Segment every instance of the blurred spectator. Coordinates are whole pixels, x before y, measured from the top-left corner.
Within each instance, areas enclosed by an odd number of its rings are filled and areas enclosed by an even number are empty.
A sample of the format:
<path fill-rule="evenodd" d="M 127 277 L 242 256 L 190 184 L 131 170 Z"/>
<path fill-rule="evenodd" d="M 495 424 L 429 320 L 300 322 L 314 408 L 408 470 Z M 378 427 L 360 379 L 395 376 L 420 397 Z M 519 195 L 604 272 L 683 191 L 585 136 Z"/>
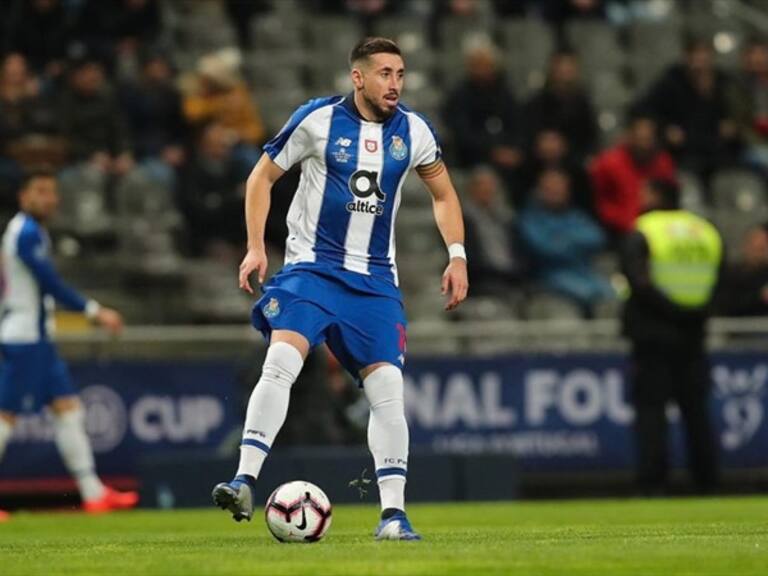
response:
<path fill-rule="evenodd" d="M 504 200 L 499 181 L 494 171 L 488 167 L 480 166 L 473 170 L 468 185 L 468 200 L 463 204 L 465 225 L 466 247 L 468 255 L 468 266 L 474 294 L 504 296 L 509 294 L 510 288 L 519 282 L 523 268 L 519 252 L 515 233 L 514 214 Z"/>
<path fill-rule="evenodd" d="M 189 248 L 193 255 L 212 255 L 224 258 L 231 257 L 241 249 L 245 234 L 243 214 L 244 191 L 245 181 L 251 167 L 239 162 L 234 152 L 235 142 L 230 131 L 219 122 L 211 122 L 200 129 L 194 155 L 183 168 L 181 181 L 178 190 L 178 203 L 188 225 Z"/>
<path fill-rule="evenodd" d="M 764 224 L 750 230 L 745 237 L 741 249 L 741 259 L 736 263 L 726 268 L 722 290 L 718 302 L 718 312 L 725 316 L 763 316 L 768 315 L 768 229 Z"/>
<path fill-rule="evenodd" d="M 634 232 L 626 236 L 622 245 L 622 267 L 631 290 L 624 309 L 623 332 L 632 341 L 631 398 L 635 409 L 636 467 L 638 481 L 644 493 L 657 495 L 665 491 L 669 464 L 666 408 L 675 401 L 681 412 L 686 435 L 687 462 L 698 490 L 705 492 L 713 491 L 718 481 L 718 457 L 709 406 L 711 384 L 705 342 L 712 297 L 716 290 L 722 261 L 722 240 L 717 230 L 707 221 L 680 208 L 680 188 L 672 181 L 654 180 L 646 183 L 642 190 L 642 214 Z"/>
<path fill-rule="evenodd" d="M 449 95 L 444 112 L 444 116 L 456 151 L 458 163 L 462 166 L 472 166 L 478 164 L 489 164 L 500 172 L 508 184 L 514 180 L 514 171 L 519 168 L 523 157 L 521 147 L 517 104 L 499 67 L 496 49 L 491 44 L 480 44 L 468 50 L 466 62 L 466 78 Z"/>
<path fill-rule="evenodd" d="M 265 129 L 259 112 L 251 97 L 248 87 L 239 74 L 240 56 L 236 51 L 224 50 L 203 56 L 198 63 L 197 74 L 192 78 L 183 104 L 185 116 L 191 124 L 200 125 L 215 121 L 231 132 L 236 142 L 235 152 L 241 160 L 254 165 L 260 155 L 260 145 L 265 139 Z"/>
<path fill-rule="evenodd" d="M 709 176 L 720 167 L 734 161 L 739 150 L 740 139 L 734 111 L 730 109 L 730 98 L 731 82 L 723 72 L 715 68 L 710 42 L 700 39 L 692 39 L 687 43 L 684 63 L 672 66 L 651 88 L 646 101 L 647 106 L 658 122 L 665 142 L 682 167 L 697 173 L 705 183 L 709 181 Z"/>
<path fill-rule="evenodd" d="M 658 148 L 655 121 L 649 117 L 638 113 L 631 120 L 622 143 L 599 154 L 591 163 L 590 169 L 595 197 L 595 209 L 601 223 L 615 237 L 633 230 L 635 221 L 640 212 L 640 192 L 642 184 L 649 179 L 671 180 L 675 178 L 675 167 L 671 156 Z"/>
<path fill-rule="evenodd" d="M 63 72 L 69 44 L 73 39 L 73 20 L 71 16 L 72 11 L 67 9 L 65 3 L 60 0 L 13 0 L 10 5 L 7 21 L 3 20 L 0 29 L 1 47 L 3 52 L 20 52 L 27 60 L 31 68 L 39 74 L 44 73 L 51 77 L 57 77 Z"/>
<path fill-rule="evenodd" d="M 106 174 L 122 175 L 131 170 L 134 164 L 127 124 L 115 93 L 107 82 L 102 64 L 93 57 L 87 55 L 73 62 L 68 77 L 68 86 L 61 94 L 59 102 L 59 120 L 62 126 L 62 132 L 70 144 L 70 158 L 77 163 L 87 163 Z"/>
<path fill-rule="evenodd" d="M 731 101 L 739 122 L 742 136 L 746 145 L 745 156 L 747 163 L 761 171 L 764 175 L 768 177 L 768 42 L 758 38 L 754 38 L 746 45 L 742 59 L 742 68 L 736 88 L 732 93 Z"/>
<path fill-rule="evenodd" d="M 153 46 L 159 38 L 162 27 L 161 12 L 158 0 L 86 0 L 80 11 L 77 28 L 78 37 L 86 46 L 89 52 L 93 53 L 110 65 L 135 58 L 140 48 Z"/>
<path fill-rule="evenodd" d="M 520 214 L 519 223 L 521 239 L 530 257 L 535 279 L 541 287 L 570 299 L 580 305 L 587 316 L 591 316 L 593 305 L 600 301 L 614 298 L 614 293 L 609 283 L 592 268 L 592 259 L 605 245 L 605 237 L 599 226 L 584 212 L 572 206 L 570 198 L 569 179 L 564 171 L 550 167 L 540 175 L 534 198 L 528 208 Z"/>
<path fill-rule="evenodd" d="M 174 82 L 173 70 L 166 57 L 158 53 L 149 53 L 144 56 L 140 78 L 121 87 L 120 94 L 123 107 L 134 138 L 134 152 L 143 169 L 150 177 L 172 187 L 174 180 L 174 172 L 184 161 L 187 132 L 182 110 L 181 96 Z"/>
<path fill-rule="evenodd" d="M 597 142 L 597 126 L 595 114 L 588 93 L 581 84 L 579 63 L 575 53 L 568 51 L 559 51 L 553 55 L 550 61 L 547 79 L 544 88 L 529 101 L 525 107 L 524 118 L 527 145 L 532 146 L 539 132 L 546 129 L 555 129 L 566 138 L 570 154 L 575 161 L 582 162 L 595 150 Z"/>
<path fill-rule="evenodd" d="M 559 168 L 567 172 L 571 181 L 572 199 L 574 206 L 579 208 L 591 215 L 594 211 L 593 195 L 590 181 L 586 170 L 581 162 L 575 161 L 569 153 L 568 143 L 562 133 L 553 129 L 543 129 L 536 134 L 530 151 L 526 155 L 526 159 L 521 170 L 519 193 L 514 197 L 514 204 L 516 208 L 521 208 L 528 204 L 529 199 L 526 195 L 535 188 L 539 176 L 542 171 L 551 167 Z"/>
<path fill-rule="evenodd" d="M 21 54 L 13 53 L 4 58 L 0 70 L 0 207 L 10 209 L 16 206 L 16 191 L 21 183 L 22 174 L 25 164 L 53 164 L 61 160 L 64 152 L 61 140 L 52 138 L 56 131 L 57 123 L 55 109 L 47 99 L 41 96 L 39 82 L 28 72 L 25 59 Z"/>

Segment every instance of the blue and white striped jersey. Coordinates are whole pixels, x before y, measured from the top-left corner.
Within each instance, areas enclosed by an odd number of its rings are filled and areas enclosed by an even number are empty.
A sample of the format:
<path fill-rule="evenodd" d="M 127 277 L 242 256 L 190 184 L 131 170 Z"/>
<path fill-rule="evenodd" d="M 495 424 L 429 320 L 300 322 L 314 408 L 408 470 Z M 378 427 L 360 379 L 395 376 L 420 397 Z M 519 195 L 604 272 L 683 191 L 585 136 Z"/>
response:
<path fill-rule="evenodd" d="M 295 112 L 284 127 L 264 148 L 271 159 L 284 170 L 300 162 L 302 174 L 287 220 L 289 232 L 286 249 L 285 267 L 303 268 L 331 274 L 358 289 L 399 296 L 397 271 L 395 261 L 395 219 L 400 204 L 402 183 L 410 169 L 431 164 L 440 159 L 441 151 L 435 132 L 427 120 L 402 105 L 383 123 L 369 122 L 360 117 L 351 95 L 310 100 Z"/>
<path fill-rule="evenodd" d="M 55 301 L 72 310 L 84 312 L 87 304 L 84 298 L 61 280 L 50 260 L 50 242 L 47 232 L 35 219 L 21 211 L 9 223 L 2 238 L 2 266 L 4 289 L 2 301 L 2 318 L 0 322 L 0 344 L 31 344 L 46 340 L 53 329 L 52 315 Z"/>

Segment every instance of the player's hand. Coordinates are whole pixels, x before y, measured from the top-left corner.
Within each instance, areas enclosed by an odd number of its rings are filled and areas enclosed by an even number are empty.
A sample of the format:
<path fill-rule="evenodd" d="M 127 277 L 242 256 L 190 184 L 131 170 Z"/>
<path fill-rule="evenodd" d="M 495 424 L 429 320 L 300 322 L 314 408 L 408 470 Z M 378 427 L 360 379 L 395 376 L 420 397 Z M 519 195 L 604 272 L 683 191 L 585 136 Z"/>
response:
<path fill-rule="evenodd" d="M 124 322 L 121 314 L 115 310 L 103 306 L 99 311 L 96 317 L 96 323 L 112 335 L 119 335 L 122 331 L 124 326 Z"/>
<path fill-rule="evenodd" d="M 442 277 L 442 294 L 448 296 L 445 309 L 449 311 L 454 309 L 462 302 L 466 299 L 469 285 L 466 260 L 462 258 L 452 258 Z"/>
<path fill-rule="evenodd" d="M 267 269 L 268 262 L 265 250 L 249 249 L 246 255 L 240 265 L 239 270 L 239 287 L 249 293 L 254 295 L 254 291 L 250 283 L 250 275 L 256 271 L 259 283 L 263 285 Z"/>

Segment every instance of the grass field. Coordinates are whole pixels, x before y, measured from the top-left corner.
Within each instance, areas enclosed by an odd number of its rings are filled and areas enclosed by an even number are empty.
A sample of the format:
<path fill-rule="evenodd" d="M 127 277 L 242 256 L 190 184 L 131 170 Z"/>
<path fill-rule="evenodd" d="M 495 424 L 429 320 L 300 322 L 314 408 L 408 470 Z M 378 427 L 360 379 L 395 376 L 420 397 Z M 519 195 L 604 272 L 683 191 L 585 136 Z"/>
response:
<path fill-rule="evenodd" d="M 250 524 L 238 525 L 218 510 L 141 511 L 97 517 L 66 513 L 18 514 L 8 524 L 0 524 L 0 574 L 7 576 L 34 574 L 180 574 L 235 574 L 239 575 L 326 574 L 372 575 L 439 574 L 600 575 L 768 575 L 768 498 L 598 501 L 412 505 L 408 514 L 426 539 L 421 543 L 374 542 L 370 536 L 378 511 L 370 506 L 336 506 L 331 530 L 320 544 L 280 544 L 273 540 L 260 518 Z"/>

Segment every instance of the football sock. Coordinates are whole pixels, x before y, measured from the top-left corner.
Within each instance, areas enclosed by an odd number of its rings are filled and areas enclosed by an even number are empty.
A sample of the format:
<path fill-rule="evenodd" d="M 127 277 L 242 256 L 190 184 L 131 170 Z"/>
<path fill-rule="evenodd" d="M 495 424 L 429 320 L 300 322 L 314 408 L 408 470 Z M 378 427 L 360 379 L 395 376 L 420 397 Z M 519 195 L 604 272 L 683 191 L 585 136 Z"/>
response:
<path fill-rule="evenodd" d="M 84 414 L 82 409 L 77 409 L 54 415 L 54 431 L 55 443 L 68 470 L 75 480 L 83 501 L 98 500 L 104 494 L 104 486 L 96 474 L 93 454 L 88 436 L 85 431 Z"/>
<path fill-rule="evenodd" d="M 7 445 L 10 440 L 13 431 L 13 427 L 10 423 L 3 419 L 0 419 L 0 460 L 2 460 L 3 455 L 5 451 Z"/>
<path fill-rule="evenodd" d="M 288 408 L 291 388 L 303 366 L 302 354 L 292 345 L 282 342 L 276 342 L 269 347 L 262 370 L 262 374 L 250 397 L 247 410 L 243 438 L 240 450 L 240 460 L 237 476 L 246 475 L 257 479 L 263 463 L 277 435 L 285 420 Z"/>
<path fill-rule="evenodd" d="M 394 516 L 399 513 L 403 513 L 403 510 L 395 508 L 387 508 L 382 510 L 381 515 L 381 519 L 384 520 L 388 519 Z"/>
<path fill-rule="evenodd" d="M 403 379 L 401 371 L 396 366 L 388 365 L 377 369 L 365 378 L 363 387 L 370 404 L 370 414 L 368 428 L 368 441 L 370 450 L 373 456 L 378 482 L 382 509 L 394 508 L 405 510 L 404 499 L 407 469 L 409 434 L 404 410 L 403 389 Z"/>

